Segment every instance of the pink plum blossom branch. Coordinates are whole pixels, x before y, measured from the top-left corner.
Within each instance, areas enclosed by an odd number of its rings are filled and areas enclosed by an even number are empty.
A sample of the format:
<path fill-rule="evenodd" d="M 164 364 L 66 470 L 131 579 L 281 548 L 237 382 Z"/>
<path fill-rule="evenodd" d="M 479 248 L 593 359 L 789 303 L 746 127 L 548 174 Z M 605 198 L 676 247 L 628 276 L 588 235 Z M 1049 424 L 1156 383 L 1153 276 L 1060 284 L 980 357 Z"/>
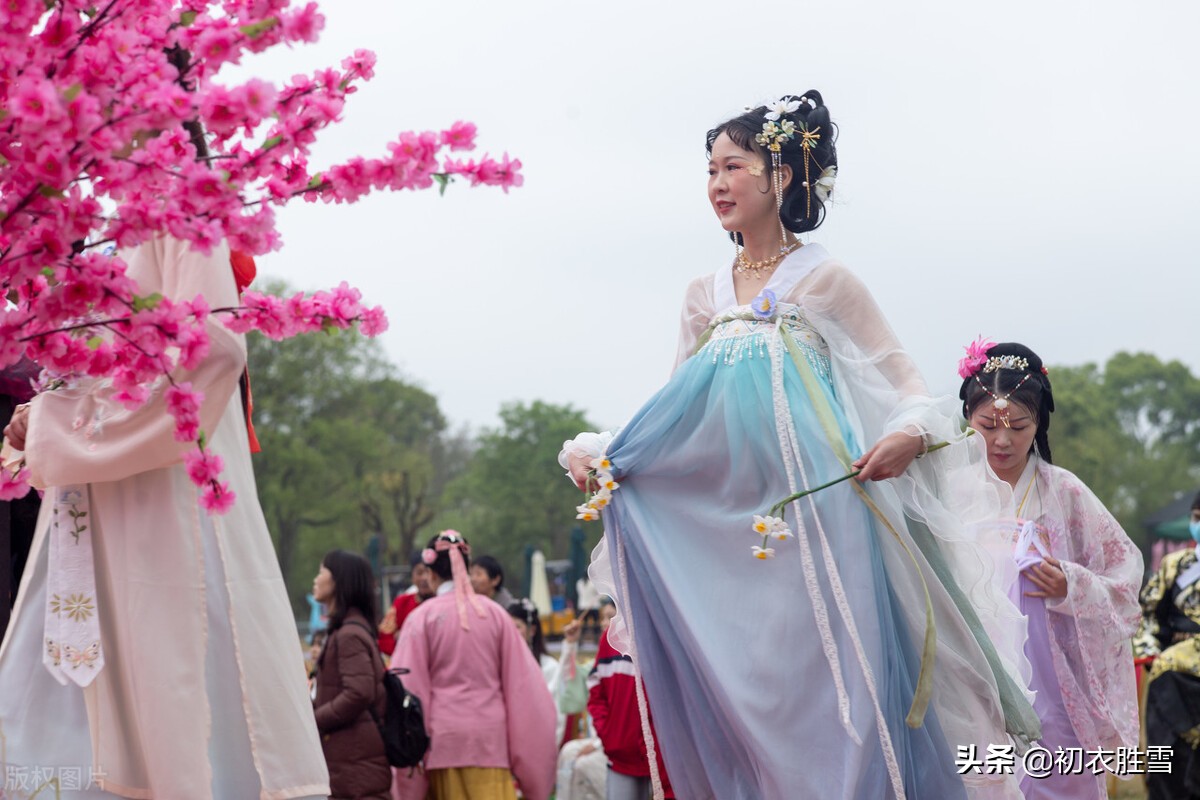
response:
<path fill-rule="evenodd" d="M 277 85 L 260 77 L 222 84 L 221 70 L 249 53 L 314 41 L 325 24 L 316 3 L 290 0 L 109 0 L 94 8 L 94 0 L 6 0 L 0 24 L 0 287 L 8 301 L 0 310 L 0 368 L 26 355 L 54 374 L 111 379 L 123 402 L 137 406 L 165 376 L 178 440 L 197 443 L 184 462 L 211 512 L 226 509 L 233 496 L 219 480 L 221 459 L 207 450 L 191 406 L 200 403 L 186 382 L 176 382 L 176 368 L 191 369 L 208 353 L 207 316 L 216 313 L 235 332 L 258 330 L 276 340 L 303 332 L 357 327 L 368 336 L 387 328 L 383 310 L 362 306 L 358 292 L 344 283 L 328 291 L 282 299 L 247 291 L 240 306 L 210 310 L 202 297 L 174 300 L 141 296 L 121 257 L 97 252 L 104 243 L 127 249 L 157 237 L 172 236 L 205 253 L 225 239 L 231 248 L 253 256 L 280 248 L 274 210 L 293 200 L 351 203 L 371 192 L 444 188 L 454 178 L 507 190 L 523 183 L 518 159 L 463 160 L 459 154 L 475 148 L 476 127 L 460 120 L 444 130 L 400 132 L 380 156 L 310 169 L 310 152 L 323 131 L 339 121 L 349 97 L 374 76 L 375 54 L 359 49 L 335 67 L 318 69 Z M 22 478 L 6 473 L 0 480 L 0 493 L 12 494 Z"/>

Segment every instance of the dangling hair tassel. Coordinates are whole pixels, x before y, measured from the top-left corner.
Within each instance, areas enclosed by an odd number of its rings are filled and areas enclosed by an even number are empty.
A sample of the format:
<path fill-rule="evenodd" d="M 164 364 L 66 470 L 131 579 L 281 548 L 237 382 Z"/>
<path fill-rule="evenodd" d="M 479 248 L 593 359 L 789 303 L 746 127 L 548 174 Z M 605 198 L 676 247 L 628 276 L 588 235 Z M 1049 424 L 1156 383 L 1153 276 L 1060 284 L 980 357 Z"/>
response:
<path fill-rule="evenodd" d="M 786 252 L 787 244 L 786 229 L 783 222 L 782 215 L 782 203 L 783 197 L 782 176 L 781 172 L 782 160 L 780 151 L 776 150 L 771 150 L 773 181 L 777 203 L 777 215 L 779 218 L 781 233 L 781 244 L 780 253 Z"/>

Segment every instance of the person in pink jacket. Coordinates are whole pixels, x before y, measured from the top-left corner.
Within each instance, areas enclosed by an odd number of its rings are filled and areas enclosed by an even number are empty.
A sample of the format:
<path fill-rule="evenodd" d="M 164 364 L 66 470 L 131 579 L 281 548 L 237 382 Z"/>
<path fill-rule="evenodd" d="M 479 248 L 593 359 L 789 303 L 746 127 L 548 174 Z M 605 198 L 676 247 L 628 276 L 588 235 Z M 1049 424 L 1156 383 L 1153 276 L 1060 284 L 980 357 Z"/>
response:
<path fill-rule="evenodd" d="M 431 567 L 434 597 L 420 604 L 403 625 L 391 665 L 410 670 L 403 678 L 406 688 L 423 702 L 426 728 L 432 740 L 424 762 L 424 773 L 398 769 L 393 794 L 401 800 L 430 797 L 434 800 L 515 800 L 514 777 L 526 800 L 547 800 L 554 786 L 556 756 L 555 728 L 556 710 L 540 668 L 503 608 L 475 594 L 467 573 L 469 545 L 457 531 L 444 531 L 431 539 L 422 559 Z"/>

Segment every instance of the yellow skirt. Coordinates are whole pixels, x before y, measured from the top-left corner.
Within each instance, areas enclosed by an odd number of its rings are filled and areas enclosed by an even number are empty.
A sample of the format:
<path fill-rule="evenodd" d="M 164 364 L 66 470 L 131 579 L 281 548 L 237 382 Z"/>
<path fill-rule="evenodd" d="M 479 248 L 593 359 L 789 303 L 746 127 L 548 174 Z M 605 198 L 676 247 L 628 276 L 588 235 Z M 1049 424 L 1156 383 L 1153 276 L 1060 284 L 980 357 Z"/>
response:
<path fill-rule="evenodd" d="M 513 778 L 509 769 L 503 768 L 462 767 L 432 770 L 427 773 L 429 784 L 428 800 L 516 800 Z"/>

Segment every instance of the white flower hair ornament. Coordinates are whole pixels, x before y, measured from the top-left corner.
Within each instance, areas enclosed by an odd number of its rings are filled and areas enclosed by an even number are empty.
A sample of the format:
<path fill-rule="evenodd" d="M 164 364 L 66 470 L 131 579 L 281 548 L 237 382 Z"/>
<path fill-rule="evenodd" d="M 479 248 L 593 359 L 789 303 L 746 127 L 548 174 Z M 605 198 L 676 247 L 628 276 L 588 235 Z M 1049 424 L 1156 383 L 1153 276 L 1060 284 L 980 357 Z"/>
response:
<path fill-rule="evenodd" d="M 783 116 L 794 113 L 799 110 L 802 101 L 789 96 L 778 99 L 766 104 L 768 110 L 765 115 L 765 119 L 773 121 L 778 121 Z"/>
<path fill-rule="evenodd" d="M 825 203 L 831 195 L 833 191 L 837 174 L 837 166 L 829 166 L 823 171 L 811 188 L 821 203 Z"/>

